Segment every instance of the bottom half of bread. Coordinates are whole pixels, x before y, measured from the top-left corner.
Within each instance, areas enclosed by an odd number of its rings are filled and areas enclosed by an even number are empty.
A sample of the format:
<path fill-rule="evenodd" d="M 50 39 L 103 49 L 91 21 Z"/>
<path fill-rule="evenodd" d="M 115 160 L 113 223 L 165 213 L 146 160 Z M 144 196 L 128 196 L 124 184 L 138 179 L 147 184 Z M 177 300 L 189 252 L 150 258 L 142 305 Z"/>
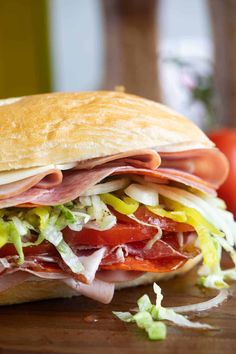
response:
<path fill-rule="evenodd" d="M 68 286 L 60 280 L 44 280 L 40 279 L 38 280 L 32 280 L 26 281 L 1 293 L 0 294 L 0 305 L 8 305 L 26 302 L 38 301 L 40 300 L 56 298 L 67 298 L 80 295 L 79 293 Z M 126 282 L 116 283 L 116 289 L 121 289 L 136 286 L 149 284 L 155 282 L 153 281 L 165 280 L 177 275 L 182 275 L 194 267 L 201 259 L 201 255 L 199 255 L 192 259 L 187 261 L 184 265 L 178 269 L 167 273 L 150 273 L 148 272 L 136 279 Z"/>

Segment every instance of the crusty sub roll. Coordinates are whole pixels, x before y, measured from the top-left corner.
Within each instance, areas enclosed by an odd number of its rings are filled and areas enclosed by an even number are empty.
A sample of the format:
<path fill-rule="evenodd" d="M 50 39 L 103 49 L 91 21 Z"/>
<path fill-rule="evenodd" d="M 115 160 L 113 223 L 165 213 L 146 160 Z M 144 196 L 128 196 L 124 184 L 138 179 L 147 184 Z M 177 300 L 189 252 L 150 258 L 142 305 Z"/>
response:
<path fill-rule="evenodd" d="M 105 156 L 136 149 L 154 148 L 160 151 L 170 152 L 213 147 L 213 143 L 205 136 L 203 132 L 190 121 L 160 104 L 136 96 L 118 92 L 96 91 L 98 92 L 72 93 L 52 93 L 5 100 L 0 100 L 0 147 L 0 171 L 76 161 Z"/>
<path fill-rule="evenodd" d="M 84 162 L 83 166 L 92 162 L 86 160 L 137 150 L 152 149 L 162 153 L 161 157 L 169 166 L 186 153 L 188 158 L 187 164 L 191 165 L 194 153 L 198 154 L 198 150 L 203 149 L 198 161 L 195 156 L 196 166 L 205 171 L 206 161 L 208 168 L 206 172 L 211 174 L 217 164 L 219 181 L 213 180 L 211 187 L 213 194 L 227 173 L 227 163 L 213 144 L 201 130 L 190 121 L 162 105 L 136 96 L 118 92 L 98 91 L 79 93 L 53 93 L 0 100 L 0 168 L 1 174 L 8 178 L 9 172 L 19 175 L 18 169 L 26 169 L 43 166 L 49 166 L 52 170 L 55 165 L 77 162 Z M 52 298 L 78 296 L 78 292 L 60 280 L 48 280 L 35 277 L 25 281 L 0 293 L 0 305 L 6 305 Z M 145 284 L 183 274 L 188 271 L 200 261 L 201 255 L 188 261 L 177 270 L 166 273 L 146 273 L 133 281 L 116 283 L 114 288 L 118 289 Z M 204 161 L 205 151 L 209 152 L 209 160 Z M 23 207 L 32 207 L 31 200 L 25 205 L 23 200 Z M 47 193 L 57 195 L 49 187 Z M 48 206 L 61 204 L 49 201 Z M 63 180 L 72 172 L 68 171 L 64 175 Z M 168 156 L 173 152 L 173 162 Z M 182 183 L 180 179 L 176 179 L 177 183 Z M 18 204 L 9 204 L 13 208 Z M 200 182 L 205 179 L 200 175 Z M 32 188 L 39 186 L 33 183 Z M 177 158 L 175 152 L 181 154 Z M 83 194 L 79 193 L 74 199 Z M 85 169 L 87 179 L 87 166 Z"/>

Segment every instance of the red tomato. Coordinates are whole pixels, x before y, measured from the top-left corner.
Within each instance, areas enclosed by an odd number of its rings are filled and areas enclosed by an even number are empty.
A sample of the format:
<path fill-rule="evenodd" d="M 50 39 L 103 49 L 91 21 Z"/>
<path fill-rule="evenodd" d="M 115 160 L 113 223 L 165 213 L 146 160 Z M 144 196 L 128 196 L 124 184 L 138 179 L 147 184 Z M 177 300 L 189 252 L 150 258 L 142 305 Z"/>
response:
<path fill-rule="evenodd" d="M 146 240 L 152 238 L 156 234 L 157 230 L 153 228 L 139 225 L 123 224 L 118 224 L 108 230 L 104 231 L 100 231 L 89 229 L 84 229 L 80 232 L 69 230 L 71 229 L 67 228 L 63 231 L 64 238 L 66 242 L 71 245 L 81 244 L 84 245 L 99 246 L 106 245 L 113 246 L 130 242 Z"/>
<path fill-rule="evenodd" d="M 118 224 L 111 229 L 104 231 L 100 231 L 89 229 L 84 229 L 79 232 L 71 230 L 67 228 L 63 230 L 63 235 L 65 240 L 70 246 L 82 244 L 80 245 L 100 246 L 104 245 L 113 246 L 130 242 L 147 240 L 151 238 L 155 235 L 157 231 L 156 229 L 144 226 L 123 224 Z M 43 254 L 57 255 L 56 249 L 53 245 L 46 241 L 37 246 L 24 247 L 24 255 L 29 256 Z M 17 254 L 15 247 L 11 244 L 7 244 L 0 249 L 0 257 L 3 257 Z"/>
<path fill-rule="evenodd" d="M 104 246 L 102 245 L 114 246 L 127 243 L 147 240 L 152 238 L 157 233 L 157 229 L 140 224 L 126 216 L 116 212 L 112 211 L 116 216 L 118 220 L 118 224 L 106 231 L 100 231 L 89 229 L 84 229 L 78 232 L 67 228 L 63 230 L 63 235 L 66 242 L 71 246 L 76 245 Z M 144 207 L 140 207 L 135 214 L 137 218 L 143 221 L 160 227 L 167 232 L 186 232 L 193 231 L 192 227 L 186 224 L 176 222 L 170 219 L 158 216 L 149 211 Z M 24 256 L 30 256 L 44 254 L 57 255 L 57 251 L 53 245 L 46 241 L 38 246 L 24 247 Z M 9 243 L 0 249 L 0 257 L 3 257 L 7 255 L 16 255 L 17 253 L 14 246 Z"/>
<path fill-rule="evenodd" d="M 68 228 L 66 228 L 63 232 L 65 240 L 70 244 L 85 244 L 95 246 L 107 245 L 111 246 L 150 239 L 157 233 L 157 229 L 136 223 L 137 222 L 122 214 L 112 211 L 116 216 L 119 222 L 113 228 L 105 231 L 100 231 L 89 229 L 84 229 L 79 232 L 73 231 Z M 186 232 L 193 231 L 192 227 L 186 224 L 176 222 L 170 219 L 158 216 L 149 211 L 144 207 L 140 207 L 135 214 L 137 218 L 143 221 L 160 227 L 167 232 Z"/>
<path fill-rule="evenodd" d="M 37 246 L 24 247 L 24 255 L 27 256 L 31 256 L 35 255 L 44 254 L 57 255 L 57 253 L 56 249 L 53 245 L 46 241 Z M 12 255 L 16 255 L 17 253 L 16 249 L 15 249 L 14 245 L 10 244 L 7 244 L 1 248 L 0 249 L 0 257 L 10 256 Z"/>
<path fill-rule="evenodd" d="M 209 137 L 224 154 L 225 154 L 229 161 L 230 167 L 230 171 L 227 179 L 224 184 L 220 187 L 218 191 L 219 197 L 223 199 L 226 203 L 228 208 L 234 215 L 236 218 L 236 131 L 228 129 L 222 129 L 217 131 L 216 131 L 209 134 Z"/>

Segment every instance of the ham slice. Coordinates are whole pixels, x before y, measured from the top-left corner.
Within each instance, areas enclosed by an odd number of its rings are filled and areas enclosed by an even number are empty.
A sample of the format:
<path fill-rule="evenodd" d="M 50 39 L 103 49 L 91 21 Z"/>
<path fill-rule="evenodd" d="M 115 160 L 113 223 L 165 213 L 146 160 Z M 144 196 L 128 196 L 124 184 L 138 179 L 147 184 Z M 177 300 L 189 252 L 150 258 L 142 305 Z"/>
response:
<path fill-rule="evenodd" d="M 95 252 L 88 256 L 83 256 L 79 257 L 81 263 L 83 264 L 84 270 L 83 274 L 86 279 L 88 283 L 92 283 L 93 279 L 94 280 L 96 272 L 97 271 L 106 251 L 106 247 L 103 247 L 99 249 L 95 251 Z"/>
<path fill-rule="evenodd" d="M 79 162 L 76 168 L 79 169 L 90 169 L 107 164 L 112 162 L 113 166 L 116 165 L 131 165 L 136 167 L 140 167 L 155 170 L 160 166 L 161 160 L 159 155 L 156 151 L 151 149 L 145 150 L 138 150 L 130 151 L 109 156 L 98 158 L 88 160 Z"/>
<path fill-rule="evenodd" d="M 62 183 L 55 187 L 50 189 L 36 188 L 34 187 L 16 196 L 0 200 L 0 208 L 9 207 L 25 203 L 30 203 L 38 205 L 56 205 L 66 203 L 77 198 L 87 190 L 107 177 L 112 175 L 133 174 L 153 177 L 154 178 L 179 182 L 207 193 L 215 195 L 215 191 L 211 185 L 197 177 L 186 172 L 163 168 L 155 170 L 136 168 L 132 166 L 117 166 L 115 167 L 105 167 L 96 169 L 67 172 L 64 177 Z"/>
<path fill-rule="evenodd" d="M 215 194 L 214 190 L 224 181 L 228 172 L 228 166 L 227 161 L 223 154 L 216 149 L 200 149 L 188 151 L 172 153 L 161 153 L 162 163 L 159 154 L 153 150 L 143 150 L 131 151 L 124 153 L 85 161 L 78 164 L 75 170 L 71 170 L 65 173 L 64 180 L 62 173 L 59 169 L 51 169 L 30 177 L 14 182 L 0 186 L 0 207 L 5 207 L 12 206 L 24 203 L 32 203 L 42 205 L 53 205 L 67 202 L 76 198 L 88 189 L 92 187 L 106 177 L 115 174 L 137 174 L 151 177 L 159 181 L 176 181 L 211 194 Z M 45 189 L 45 193 L 41 190 Z"/>
<path fill-rule="evenodd" d="M 58 168 L 53 168 L 23 179 L 6 184 L 0 185 L 0 202 L 0 207 L 14 206 L 23 203 L 32 203 L 46 205 L 53 205 L 71 200 L 74 193 L 76 198 L 85 191 L 106 177 L 115 174 L 137 174 L 151 177 L 164 182 L 170 180 L 176 181 L 198 189 L 208 193 L 214 194 L 214 189 L 218 188 L 225 179 L 228 173 L 228 164 L 224 155 L 217 149 L 201 149 L 172 153 L 163 152 L 159 154 L 154 150 L 141 150 L 131 151 L 110 156 L 83 161 L 78 164 L 75 169 L 65 173 L 65 180 L 62 181 L 63 177 L 62 173 Z M 44 194 L 41 189 L 46 189 Z"/>
<path fill-rule="evenodd" d="M 115 287 L 113 283 L 104 282 L 104 281 L 98 279 L 94 279 L 94 280 L 91 284 L 87 285 L 77 281 L 73 279 L 66 279 L 61 281 L 65 282 L 64 283 L 74 290 L 76 290 L 79 294 L 83 295 L 92 299 L 103 303 L 106 304 L 110 303 L 113 297 Z"/>
<path fill-rule="evenodd" d="M 80 162 L 76 168 L 79 169 L 91 169 L 105 164 L 106 166 L 117 165 L 123 166 L 126 165 L 147 169 L 156 170 L 159 166 L 162 168 L 172 168 L 196 175 L 210 184 L 215 188 L 218 188 L 224 181 L 228 173 L 229 168 L 227 158 L 218 149 L 215 148 L 211 149 L 198 149 L 172 153 L 164 152 L 157 152 L 151 149 L 143 150 L 131 151 L 114 155 L 89 160 Z"/>
<path fill-rule="evenodd" d="M 88 297 L 94 300 L 107 304 L 112 300 L 114 293 L 114 284 L 110 282 L 105 282 L 98 279 L 94 279 L 92 283 L 88 285 L 82 283 L 71 278 L 63 276 L 58 276 L 58 274 L 43 273 L 37 274 L 37 272 L 30 271 L 26 271 L 28 270 L 20 271 L 19 270 L 13 273 L 1 276 L 0 287 L 0 292 L 3 292 L 18 285 L 30 280 L 36 280 L 38 276 L 43 279 L 47 279 L 50 280 L 55 279 L 63 281 L 66 285 L 75 290 L 80 294 Z"/>
<path fill-rule="evenodd" d="M 95 275 L 104 256 L 107 250 L 106 246 L 98 249 L 94 248 L 89 253 L 85 251 L 80 252 L 81 255 L 78 257 L 84 268 L 84 271 L 80 274 L 75 274 L 71 273 L 71 271 L 58 256 L 44 257 L 40 255 L 31 257 L 32 256 L 25 257 L 24 264 L 20 266 L 16 266 L 17 257 L 13 256 L 7 258 L 10 265 L 5 271 L 9 274 L 19 271 L 25 271 L 42 278 L 53 279 L 63 278 L 67 276 L 72 274 L 78 279 L 86 283 L 92 283 L 95 277 Z M 54 266 L 50 267 L 50 263 L 54 263 Z M 50 273 L 46 271 L 50 269 Z"/>
<path fill-rule="evenodd" d="M 202 149 L 185 151 L 181 152 L 171 153 L 160 153 L 161 158 L 162 160 L 160 168 L 170 168 L 184 171 L 190 173 L 199 177 L 210 184 L 217 189 L 225 180 L 228 174 L 229 169 L 229 165 L 225 155 L 215 148 L 216 149 Z"/>
<path fill-rule="evenodd" d="M 37 188 L 32 188 L 16 196 L 0 200 L 0 208 L 2 208 L 14 206 L 25 203 L 25 202 L 29 200 L 32 201 L 37 197 L 39 197 L 48 192 L 46 191 L 48 190 Z"/>
<path fill-rule="evenodd" d="M 32 187 L 42 188 L 47 189 L 52 188 L 58 185 L 62 182 L 63 176 L 61 171 L 59 168 L 67 170 L 70 164 L 66 165 L 60 165 L 56 168 L 52 168 L 52 165 L 48 166 L 36 168 L 35 174 L 31 175 L 34 171 L 32 169 L 20 170 L 17 174 L 17 170 L 12 176 L 11 172 L 8 172 L 8 178 L 6 177 L 7 173 L 2 176 L 2 183 L 0 183 L 0 199 L 4 199 L 18 195 L 26 191 Z M 151 169 L 155 169 L 159 167 L 161 160 L 157 152 L 153 150 L 140 150 L 136 151 L 127 152 L 97 159 L 87 160 L 79 163 L 76 168 L 76 163 L 71 164 L 71 168 L 84 169 L 90 169 L 95 167 L 98 165 L 100 166 L 112 161 L 116 166 L 130 164 L 133 166 Z M 18 176 L 20 180 L 14 180 Z M 9 179 L 11 183 L 6 183 Z"/>
<path fill-rule="evenodd" d="M 46 189 L 54 187 L 62 182 L 62 180 L 63 176 L 61 171 L 57 169 L 52 169 L 45 172 L 14 182 L 8 184 L 0 185 L 0 199 L 6 198 L 13 197 L 22 193 L 28 190 L 32 187 L 36 185 L 37 185 L 37 187 Z"/>
<path fill-rule="evenodd" d="M 130 281 L 138 278 L 144 274 L 144 272 L 134 271 L 125 271 L 115 270 L 111 271 L 107 270 L 108 271 L 104 270 L 105 271 L 98 271 L 96 274 L 96 279 L 111 283 L 117 283 Z"/>
<path fill-rule="evenodd" d="M 185 185 L 199 190 L 206 193 L 210 194 L 214 196 L 216 195 L 215 186 L 196 176 L 186 172 L 179 170 L 168 168 L 159 168 L 158 170 L 154 171 L 145 171 L 145 172 L 140 169 L 140 170 L 135 173 L 138 174 L 151 177 L 155 179 L 156 178 L 163 179 L 163 181 L 173 181 L 181 183 Z"/>
<path fill-rule="evenodd" d="M 85 270 L 83 274 L 89 282 L 89 284 L 85 284 L 79 279 L 74 278 L 70 272 L 60 268 L 60 264 L 58 256 L 42 255 L 37 255 L 25 257 L 24 265 L 16 267 L 17 256 L 11 256 L 1 260 L 2 266 L 6 268 L 2 270 L 0 285 L 0 292 L 16 286 L 26 281 L 41 279 L 54 280 L 60 280 L 79 294 L 100 302 L 105 304 L 109 303 L 112 299 L 114 292 L 115 283 L 132 280 L 137 278 L 143 275 L 143 271 L 168 271 L 179 268 L 187 259 L 195 256 L 198 250 L 193 253 L 184 253 L 183 251 L 188 239 L 188 234 L 182 249 L 175 234 L 168 234 L 154 244 L 150 250 L 146 248 L 147 242 L 133 242 L 129 244 L 112 247 L 90 248 L 78 247 L 80 260 L 83 264 Z M 133 267 L 135 261 L 142 271 L 127 271 Z M 122 263 L 121 258 L 119 252 L 122 252 Z M 123 270 L 122 271 L 116 270 L 116 267 Z M 112 272 L 108 269 L 114 269 Z M 145 263 L 141 262 L 145 259 Z M 99 265 L 101 269 L 98 271 Z"/>

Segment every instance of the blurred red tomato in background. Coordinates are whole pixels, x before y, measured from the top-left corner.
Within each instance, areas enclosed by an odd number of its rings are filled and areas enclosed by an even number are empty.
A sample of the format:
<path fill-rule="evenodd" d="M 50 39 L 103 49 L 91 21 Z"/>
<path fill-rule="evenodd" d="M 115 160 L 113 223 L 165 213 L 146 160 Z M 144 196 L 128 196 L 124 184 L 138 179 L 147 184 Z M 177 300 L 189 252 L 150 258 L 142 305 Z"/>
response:
<path fill-rule="evenodd" d="M 211 132 L 208 136 L 224 154 L 225 154 L 229 161 L 230 166 L 230 170 L 228 178 L 218 191 L 219 197 L 223 199 L 226 203 L 229 210 L 233 213 L 236 219 L 236 130 L 227 129 L 222 129 L 215 131 Z"/>

